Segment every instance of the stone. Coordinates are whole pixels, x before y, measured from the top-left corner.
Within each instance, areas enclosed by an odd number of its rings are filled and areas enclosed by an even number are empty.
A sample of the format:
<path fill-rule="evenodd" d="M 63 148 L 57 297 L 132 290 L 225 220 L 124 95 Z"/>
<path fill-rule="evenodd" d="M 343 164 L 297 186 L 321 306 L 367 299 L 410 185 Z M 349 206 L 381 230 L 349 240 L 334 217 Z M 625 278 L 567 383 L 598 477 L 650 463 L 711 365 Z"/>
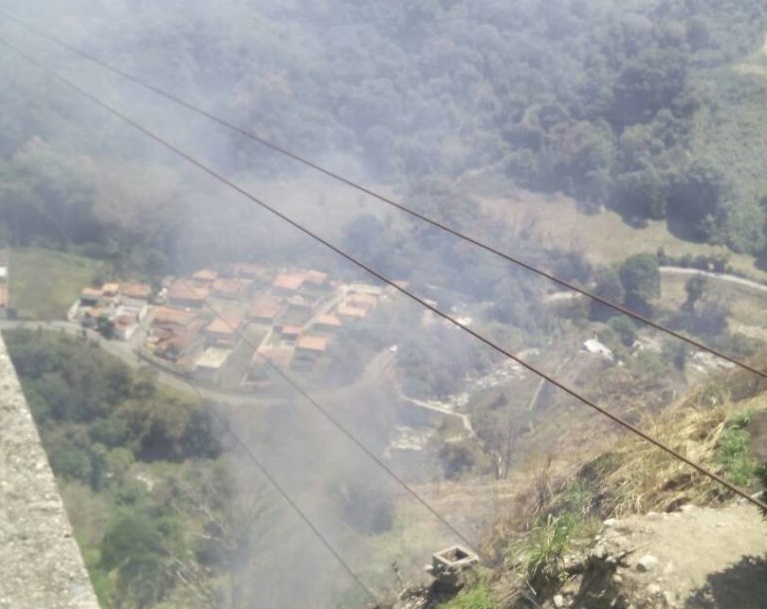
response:
<path fill-rule="evenodd" d="M 648 593 L 653 596 L 660 594 L 661 590 L 660 586 L 656 584 L 650 584 L 647 588 Z"/>
<path fill-rule="evenodd" d="M 612 518 L 611 518 L 604 521 L 603 524 L 605 527 L 610 528 L 616 525 L 617 521 L 616 519 Z"/>
<path fill-rule="evenodd" d="M 54 478 L 10 358 L 0 336 L 0 455 L 0 475 L 3 480 L 0 504 L 0 609 L 98 609 L 98 604 Z"/>
<path fill-rule="evenodd" d="M 562 609 L 564 606 L 564 598 L 562 595 L 558 594 L 553 597 L 553 602 L 556 609 Z"/>
<path fill-rule="evenodd" d="M 659 562 L 658 558 L 650 554 L 646 554 L 638 559 L 636 565 L 636 569 L 641 572 L 647 572 L 652 570 L 657 567 Z"/>

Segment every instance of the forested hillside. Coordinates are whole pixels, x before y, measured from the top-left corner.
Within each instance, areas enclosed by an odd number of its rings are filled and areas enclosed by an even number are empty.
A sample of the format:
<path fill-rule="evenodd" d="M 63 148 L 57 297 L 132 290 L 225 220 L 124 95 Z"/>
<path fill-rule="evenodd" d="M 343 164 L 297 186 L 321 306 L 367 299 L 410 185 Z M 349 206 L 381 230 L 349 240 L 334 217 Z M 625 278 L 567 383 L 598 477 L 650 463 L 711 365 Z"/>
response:
<path fill-rule="evenodd" d="M 412 190 L 421 177 L 450 181 L 470 169 L 492 170 L 532 190 L 569 193 L 589 208 L 604 204 L 619 210 L 629 219 L 664 218 L 682 238 L 726 244 L 735 250 L 761 255 L 764 246 L 762 198 L 767 191 L 767 180 L 743 147 L 755 145 L 742 135 L 753 122 L 767 83 L 758 71 L 737 68 L 761 46 L 767 26 L 767 5 L 757 0 L 717 2 L 710 0 L 577 0 L 500 2 L 435 0 L 401 4 L 351 1 L 249 3 L 233 0 L 214 4 L 172 1 L 163 3 L 79 2 L 52 11 L 46 2 L 27 2 L 23 16 L 88 51 L 285 145 L 345 170 Z M 13 84 L 2 91 L 2 189 L 0 207 L 6 237 L 12 228 L 20 240 L 90 244 L 90 254 L 111 255 L 147 273 L 163 269 L 174 260 L 174 231 L 193 191 L 186 177 L 134 136 L 122 132 L 33 71 L 21 70 L 19 60 L 4 52 L 1 67 L 5 81 Z M 241 140 L 223 139 L 208 146 L 219 163 L 228 170 L 274 178 L 285 169 L 274 157 Z M 34 45 L 43 55 L 94 83 L 100 80 L 94 69 L 41 44 Z M 142 110 L 156 101 L 108 80 L 111 94 Z M 180 128 L 200 129 L 174 117 Z M 124 186 L 140 177 L 142 188 Z M 204 139 L 204 130 L 185 137 Z M 2 30 L 20 36 L 8 23 Z M 101 127 L 82 132 L 82 124 Z"/>

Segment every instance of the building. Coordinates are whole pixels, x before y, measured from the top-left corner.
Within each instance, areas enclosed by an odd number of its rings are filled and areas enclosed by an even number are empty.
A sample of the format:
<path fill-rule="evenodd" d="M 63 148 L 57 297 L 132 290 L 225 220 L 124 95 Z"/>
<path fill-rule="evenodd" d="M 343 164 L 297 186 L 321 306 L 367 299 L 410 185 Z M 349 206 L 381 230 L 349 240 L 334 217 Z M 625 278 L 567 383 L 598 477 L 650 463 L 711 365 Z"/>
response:
<path fill-rule="evenodd" d="M 192 275 L 192 280 L 196 283 L 205 286 L 211 284 L 217 280 L 219 276 L 218 272 L 208 269 L 203 269 L 196 272 Z"/>
<path fill-rule="evenodd" d="M 218 317 L 205 327 L 204 334 L 207 343 L 215 347 L 232 349 L 237 343 L 238 335 L 243 323 L 243 318 L 240 316 L 232 316 L 227 318 Z"/>
<path fill-rule="evenodd" d="M 294 352 L 293 348 L 280 347 L 268 348 L 261 348 L 254 354 L 251 364 L 253 378 L 258 379 L 262 379 L 266 377 L 271 369 L 276 368 L 283 371 L 288 371 L 292 363 Z"/>
<path fill-rule="evenodd" d="M 343 301 L 336 309 L 336 313 L 340 318 L 361 319 L 367 317 L 368 309 L 351 306 L 351 305 Z"/>
<path fill-rule="evenodd" d="M 81 291 L 80 298 L 80 305 L 83 307 L 98 307 L 102 300 L 102 292 L 100 289 L 96 289 L 87 287 Z"/>
<path fill-rule="evenodd" d="M 304 284 L 306 278 L 304 274 L 300 273 L 283 273 L 276 277 L 272 284 L 272 290 L 275 295 L 286 297 L 296 294 Z"/>
<path fill-rule="evenodd" d="M 299 326 L 294 326 L 288 325 L 282 327 L 280 331 L 280 337 L 283 342 L 288 345 L 294 345 L 298 340 L 302 333 L 302 328 Z"/>
<path fill-rule="evenodd" d="M 119 284 L 115 283 L 105 283 L 101 289 L 101 293 L 104 298 L 115 298 L 118 296 L 120 288 Z"/>
<path fill-rule="evenodd" d="M 364 309 L 368 311 L 376 306 L 378 302 L 378 297 L 374 296 L 374 295 L 362 292 L 350 292 L 347 296 L 346 301 L 348 305 L 352 307 Z"/>
<path fill-rule="evenodd" d="M 262 296 L 253 301 L 248 313 L 252 322 L 265 325 L 270 325 L 274 324 L 276 319 L 283 309 L 283 303 L 279 300 L 271 296 Z"/>
<path fill-rule="evenodd" d="M 193 312 L 166 307 L 159 307 L 155 309 L 152 321 L 152 326 L 174 326 L 180 328 L 186 328 L 190 326 L 193 321 L 197 319 L 197 314 Z"/>
<path fill-rule="evenodd" d="M 119 294 L 124 298 L 148 301 L 150 300 L 152 293 L 152 289 L 150 285 L 141 283 L 126 283 L 120 285 Z"/>
<path fill-rule="evenodd" d="M 217 298 L 232 300 L 240 300 L 246 296 L 253 283 L 249 280 L 241 279 L 237 278 L 233 279 L 220 278 L 213 282 L 211 290 L 211 295 Z"/>
<path fill-rule="evenodd" d="M 324 332 L 337 332 L 343 325 L 340 319 L 335 315 L 330 314 L 318 316 L 313 326 L 314 329 Z"/>
<path fill-rule="evenodd" d="M 221 379 L 221 373 L 232 354 L 232 350 L 216 347 L 209 347 L 197 358 L 194 364 L 194 375 L 198 379 L 218 384 Z"/>
<path fill-rule="evenodd" d="M 209 295 L 209 291 L 207 287 L 202 287 L 183 280 L 176 280 L 170 287 L 168 291 L 168 303 L 173 306 L 182 308 L 199 309 L 205 305 Z"/>
<path fill-rule="evenodd" d="M 292 365 L 293 369 L 309 369 L 313 368 L 319 358 L 326 352 L 328 345 L 328 339 L 323 337 L 313 336 L 301 336 L 297 343 Z"/>

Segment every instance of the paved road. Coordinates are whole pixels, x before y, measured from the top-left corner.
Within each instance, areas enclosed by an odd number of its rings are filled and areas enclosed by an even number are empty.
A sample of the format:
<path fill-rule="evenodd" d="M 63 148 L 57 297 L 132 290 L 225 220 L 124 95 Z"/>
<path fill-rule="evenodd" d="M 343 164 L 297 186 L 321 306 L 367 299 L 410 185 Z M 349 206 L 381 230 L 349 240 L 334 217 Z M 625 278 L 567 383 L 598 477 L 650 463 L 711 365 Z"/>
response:
<path fill-rule="evenodd" d="M 135 347 L 129 342 L 106 340 L 94 331 L 87 331 L 88 340 L 96 341 L 105 352 L 117 358 L 133 369 L 152 364 L 139 358 Z M 2 320 L 0 324 L 0 330 L 17 329 L 23 329 L 36 330 L 40 328 L 46 331 L 61 331 L 74 336 L 82 336 L 82 329 L 78 324 L 64 321 L 38 322 Z M 217 402 L 243 406 L 252 406 L 273 401 L 252 395 L 240 395 L 217 391 L 196 385 L 200 394 L 206 399 Z M 197 393 L 184 378 L 152 365 L 158 376 L 158 381 L 165 385 L 186 393 L 196 395 Z"/>

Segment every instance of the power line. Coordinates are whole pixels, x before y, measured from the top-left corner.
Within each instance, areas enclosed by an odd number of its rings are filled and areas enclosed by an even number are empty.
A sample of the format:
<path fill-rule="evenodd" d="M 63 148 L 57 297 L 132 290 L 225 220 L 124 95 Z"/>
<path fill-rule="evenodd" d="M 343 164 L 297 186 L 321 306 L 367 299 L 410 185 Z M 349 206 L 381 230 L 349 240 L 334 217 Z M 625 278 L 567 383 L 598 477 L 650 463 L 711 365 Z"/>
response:
<path fill-rule="evenodd" d="M 320 243 L 338 255 L 422 306 L 455 327 L 460 329 L 495 351 L 516 362 L 523 367 L 629 431 L 660 449 L 763 510 L 767 511 L 767 505 L 744 490 L 731 483 L 712 471 L 684 456 L 663 442 L 651 436 L 634 425 L 607 410 L 521 358 L 434 306 L 389 278 L 315 233 L 309 229 L 258 198 L 211 168 L 82 88 L 46 65 L 22 51 L 10 43 L 0 38 L 0 43 L 68 87 L 161 145 L 187 161 L 199 169 L 298 230 L 312 239 Z"/>
<path fill-rule="evenodd" d="M 702 342 L 658 323 L 643 315 L 553 274 L 447 225 L 320 165 L 298 154 L 280 146 L 244 128 L 234 124 L 110 64 L 36 27 L 22 21 L 0 10 L 0 14 L 21 27 L 119 76 L 247 138 L 252 140 L 307 167 L 372 197 L 396 209 L 451 235 L 546 279 L 566 289 L 577 293 L 657 330 L 763 378 L 767 378 L 767 373 Z"/>
<path fill-rule="evenodd" d="M 234 431 L 226 418 L 218 412 L 214 406 L 209 407 L 221 425 L 233 438 L 235 442 L 240 448 L 256 466 L 263 476 L 267 479 L 327 550 L 343 568 L 347 573 L 372 601 L 377 601 L 377 597 L 370 588 L 366 585 L 296 502 L 291 497 L 284 488 L 274 477 L 263 463 L 243 440 Z M 207 400 L 191 377 L 185 377 L 186 381 L 201 401 L 207 403 Z"/>
<path fill-rule="evenodd" d="M 207 301 L 204 306 L 235 333 L 240 339 L 289 385 L 318 411 L 335 427 L 355 445 L 360 449 L 377 465 L 381 468 L 401 487 L 438 520 L 469 547 L 473 547 L 474 543 L 453 525 L 369 448 L 361 441 L 296 381 L 273 362 L 273 360 L 260 351 L 246 335 L 226 318 L 222 313 Z M 185 285 L 190 286 L 187 282 L 181 280 Z"/>

